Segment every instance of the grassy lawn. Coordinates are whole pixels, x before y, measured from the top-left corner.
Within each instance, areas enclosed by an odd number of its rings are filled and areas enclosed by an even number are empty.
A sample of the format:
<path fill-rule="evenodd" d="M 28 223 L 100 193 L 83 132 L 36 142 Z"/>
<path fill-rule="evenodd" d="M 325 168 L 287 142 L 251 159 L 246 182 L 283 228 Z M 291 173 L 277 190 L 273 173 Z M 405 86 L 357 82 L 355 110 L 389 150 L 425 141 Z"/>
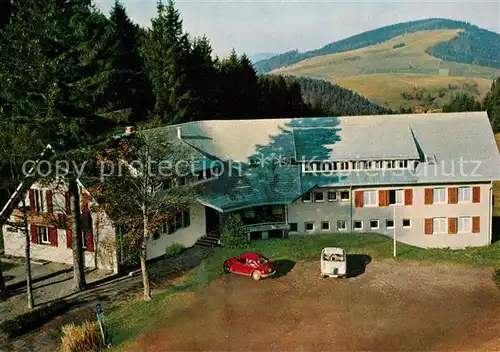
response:
<path fill-rule="evenodd" d="M 199 266 L 182 277 L 176 285 L 165 291 L 153 293 L 153 299 L 149 302 L 138 301 L 128 303 L 109 313 L 107 323 L 113 337 L 112 341 L 114 346 L 128 343 L 141 333 L 159 328 L 168 324 L 168 316 L 175 313 L 175 309 L 181 309 L 189 305 L 194 299 L 194 293 L 201 288 L 222 275 L 222 262 L 226 259 L 246 251 L 253 251 L 261 253 L 273 260 L 284 259 L 298 262 L 303 261 L 318 260 L 322 248 L 329 246 L 337 246 L 345 248 L 349 254 L 365 254 L 370 256 L 374 259 L 387 259 L 392 258 L 393 250 L 393 244 L 391 239 L 384 236 L 371 234 L 337 234 L 333 235 L 318 235 L 307 237 L 294 237 L 285 240 L 277 239 L 254 241 L 247 248 L 237 249 L 218 248 L 213 255 L 204 260 Z M 500 242 L 488 247 L 473 248 L 462 250 L 436 249 L 423 249 L 398 243 L 398 261 L 411 260 L 434 262 L 444 262 L 461 265 L 484 267 L 500 267 Z"/>

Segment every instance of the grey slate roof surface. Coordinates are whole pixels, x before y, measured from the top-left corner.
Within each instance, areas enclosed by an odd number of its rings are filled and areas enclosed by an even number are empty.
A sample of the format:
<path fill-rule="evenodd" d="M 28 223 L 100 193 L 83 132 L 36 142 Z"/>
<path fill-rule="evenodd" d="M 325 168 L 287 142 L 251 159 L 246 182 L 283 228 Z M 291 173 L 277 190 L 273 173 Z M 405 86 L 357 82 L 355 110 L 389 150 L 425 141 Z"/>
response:
<path fill-rule="evenodd" d="M 216 180 L 205 183 L 199 199 L 202 203 L 207 203 L 222 211 L 231 211 L 236 210 L 250 206 L 286 204 L 290 203 L 302 194 L 300 187 L 300 173 L 298 168 L 294 167 L 286 167 L 278 168 L 273 172 L 270 167 L 258 167 L 247 170 L 249 171 L 241 175 L 234 175 L 227 177 L 222 177 Z"/>
<path fill-rule="evenodd" d="M 368 172 L 354 172 L 337 176 L 321 176 L 305 175 L 300 178 L 300 171 L 296 166 L 278 170 L 279 175 L 279 185 L 271 186 L 269 171 L 253 169 L 251 174 L 239 181 L 248 185 L 250 189 L 236 187 L 234 181 L 221 179 L 210 182 L 202 200 L 221 209 L 226 209 L 259 203 L 287 202 L 295 196 L 315 186 L 357 186 L 383 184 L 446 183 L 500 180 L 500 156 L 486 112 L 333 117 L 315 118 L 199 121 L 156 129 L 155 133 L 163 134 L 164 138 L 177 139 L 177 126 L 182 127 L 182 146 L 191 148 L 198 157 L 204 154 L 228 161 L 248 163 L 249 159 L 261 155 L 268 156 L 274 153 L 287 158 L 293 156 L 300 160 L 314 157 L 318 160 L 332 160 L 386 158 L 420 159 L 423 154 L 436 156 L 437 165 L 419 163 L 415 170 Z"/>

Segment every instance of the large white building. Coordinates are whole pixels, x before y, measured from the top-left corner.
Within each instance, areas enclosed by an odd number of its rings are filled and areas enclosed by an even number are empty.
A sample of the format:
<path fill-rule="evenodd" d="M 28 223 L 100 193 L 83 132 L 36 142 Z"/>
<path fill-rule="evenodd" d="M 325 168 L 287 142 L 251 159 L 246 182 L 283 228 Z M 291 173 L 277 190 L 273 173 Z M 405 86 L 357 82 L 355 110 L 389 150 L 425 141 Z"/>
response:
<path fill-rule="evenodd" d="M 150 241 L 148 249 L 150 259 L 163 255 L 167 246 L 179 241 L 186 246 L 215 243 L 220 233 L 220 227 L 229 213 L 237 213 L 241 215 L 250 238 L 262 238 L 335 233 L 370 232 L 393 236 L 396 230 L 398 241 L 425 248 L 449 247 L 458 248 L 489 245 L 492 240 L 492 181 L 500 179 L 500 156 L 486 112 L 457 113 L 250 120 L 198 121 L 146 131 L 176 143 L 190 152 L 196 160 L 197 168 L 187 181 L 202 182 L 202 187 L 197 202 L 187 211 L 181 212 L 165 226 L 165 233 Z M 46 189 L 35 184 L 26 193 L 26 202 L 31 206 L 30 225 L 32 257 L 72 264 L 71 240 L 63 220 L 60 225 L 48 224 L 40 214 L 53 213 L 64 219 L 66 211 L 65 190 Z M 119 247 L 120 232 L 106 214 L 91 213 L 88 208 L 93 199 L 82 183 L 82 216 L 91 218 L 83 232 L 87 265 L 118 270 L 122 254 Z M 24 236 L 5 224 L 3 230 L 6 254 L 23 256 Z"/>

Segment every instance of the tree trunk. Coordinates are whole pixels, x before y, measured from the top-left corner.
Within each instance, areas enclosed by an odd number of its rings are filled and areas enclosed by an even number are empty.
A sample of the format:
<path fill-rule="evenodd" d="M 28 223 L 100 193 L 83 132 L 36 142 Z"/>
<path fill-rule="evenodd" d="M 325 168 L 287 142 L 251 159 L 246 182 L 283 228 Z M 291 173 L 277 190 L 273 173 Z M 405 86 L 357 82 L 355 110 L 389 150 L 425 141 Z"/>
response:
<path fill-rule="evenodd" d="M 72 239 L 73 261 L 74 283 L 74 289 L 77 291 L 81 291 L 85 290 L 86 286 L 84 267 L 84 254 L 82 246 L 82 233 L 80 221 L 80 213 L 79 192 L 77 183 L 75 179 L 69 181 L 69 189 L 71 196 L 71 221 Z"/>
<path fill-rule="evenodd" d="M 142 209 L 143 213 L 143 234 L 141 242 L 140 259 L 141 269 L 143 281 L 143 286 L 144 290 L 143 299 L 146 300 L 151 300 L 151 294 L 149 276 L 147 265 L 147 250 L 148 228 L 149 224 L 148 223 L 147 211 L 144 205 Z"/>
<path fill-rule="evenodd" d="M 4 277 L 2 268 L 1 264 L 2 264 L 0 260 L 0 297 L 7 297 L 7 290 L 5 282 L 5 278 Z"/>
<path fill-rule="evenodd" d="M 22 202 L 23 214 L 23 218 L 25 237 L 25 271 L 27 292 L 28 306 L 30 310 L 34 308 L 34 299 L 32 286 L 31 267 L 30 258 L 31 260 L 30 251 L 30 245 L 31 241 L 29 229 L 28 227 L 27 212 L 25 201 L 24 198 Z"/>

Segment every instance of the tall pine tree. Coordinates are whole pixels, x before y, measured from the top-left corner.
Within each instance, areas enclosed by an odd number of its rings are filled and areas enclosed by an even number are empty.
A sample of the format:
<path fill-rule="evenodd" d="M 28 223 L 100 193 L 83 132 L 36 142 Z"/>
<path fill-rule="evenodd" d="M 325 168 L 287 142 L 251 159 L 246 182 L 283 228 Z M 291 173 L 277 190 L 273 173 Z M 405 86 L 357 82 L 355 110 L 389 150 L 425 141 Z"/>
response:
<path fill-rule="evenodd" d="M 152 26 L 147 32 L 143 48 L 143 55 L 155 98 L 155 113 L 166 123 L 182 122 L 189 113 L 188 109 L 191 96 L 187 82 L 189 55 L 189 43 L 188 36 L 183 30 L 183 24 L 179 13 L 175 7 L 173 0 L 169 0 L 166 7 L 161 0 L 157 3 L 157 17 L 152 20 Z"/>

